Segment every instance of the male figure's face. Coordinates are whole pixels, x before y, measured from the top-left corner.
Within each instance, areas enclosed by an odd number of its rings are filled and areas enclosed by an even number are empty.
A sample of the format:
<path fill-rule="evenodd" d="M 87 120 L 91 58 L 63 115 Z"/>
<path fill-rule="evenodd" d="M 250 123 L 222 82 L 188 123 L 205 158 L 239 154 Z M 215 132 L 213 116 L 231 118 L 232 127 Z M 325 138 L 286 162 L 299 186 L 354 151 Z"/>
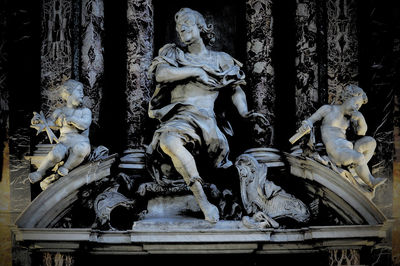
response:
<path fill-rule="evenodd" d="M 196 41 L 196 40 L 201 39 L 200 35 L 200 31 L 195 21 L 195 17 L 188 15 L 190 16 L 186 16 L 179 18 L 179 19 L 176 23 L 176 30 L 181 40 L 184 44 L 189 45 Z"/>

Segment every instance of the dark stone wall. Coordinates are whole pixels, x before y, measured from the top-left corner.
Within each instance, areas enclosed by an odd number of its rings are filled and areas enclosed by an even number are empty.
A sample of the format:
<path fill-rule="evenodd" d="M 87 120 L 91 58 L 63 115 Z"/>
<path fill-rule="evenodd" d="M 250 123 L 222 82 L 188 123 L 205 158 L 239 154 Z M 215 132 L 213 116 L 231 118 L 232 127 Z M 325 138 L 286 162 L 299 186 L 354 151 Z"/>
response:
<path fill-rule="evenodd" d="M 7 16 L 7 28 L 5 32 L 7 44 L 7 57 L 8 63 L 7 65 L 6 94 L 8 89 L 9 119 L 8 137 L 10 153 L 9 157 L 10 179 L 10 202 L 12 213 L 12 223 L 16 217 L 31 201 L 31 188 L 30 184 L 26 179 L 27 175 L 30 171 L 30 162 L 23 157 L 29 155 L 34 134 L 29 127 L 32 111 L 39 109 L 40 99 L 40 52 L 39 31 L 40 7 L 32 2 L 8 1 L 6 6 Z"/>
<path fill-rule="evenodd" d="M 368 96 L 368 103 L 362 110 L 367 120 L 368 126 L 368 130 L 367 134 L 374 137 L 377 142 L 377 148 L 375 154 L 370 163 L 374 175 L 388 178 L 388 182 L 377 191 L 374 201 L 388 217 L 392 217 L 393 160 L 394 142 L 393 136 L 394 122 L 393 112 L 394 110 L 394 95 L 398 88 L 399 63 L 400 13 L 399 5 L 390 5 L 385 1 L 368 0 L 370 1 L 360 1 L 357 7 L 359 10 L 359 20 L 358 24 L 359 32 L 359 75 L 358 73 L 359 84 L 366 92 Z"/>

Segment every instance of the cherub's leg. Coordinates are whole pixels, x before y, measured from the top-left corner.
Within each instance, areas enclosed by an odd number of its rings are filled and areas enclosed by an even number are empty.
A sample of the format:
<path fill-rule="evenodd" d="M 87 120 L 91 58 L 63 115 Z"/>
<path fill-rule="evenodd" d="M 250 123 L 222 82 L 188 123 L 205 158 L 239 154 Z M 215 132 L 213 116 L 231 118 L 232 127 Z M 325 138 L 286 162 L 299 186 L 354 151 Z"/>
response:
<path fill-rule="evenodd" d="M 71 170 L 81 164 L 85 158 L 90 152 L 90 144 L 86 142 L 81 142 L 72 147 L 70 153 L 67 160 L 64 164 L 63 166 L 58 169 L 58 173 L 62 176 L 64 176 L 68 174 L 70 170 Z"/>
<path fill-rule="evenodd" d="M 345 162 L 343 165 L 348 165 L 352 164 L 355 166 L 355 170 L 357 174 L 366 184 L 372 188 L 374 188 L 380 185 L 386 181 L 386 179 L 382 178 L 377 178 L 373 177 L 371 173 L 367 164 L 366 158 L 364 157 L 363 153 L 359 152 L 358 151 L 346 148 L 342 148 L 344 149 L 338 149 L 341 151 L 341 155 Z"/>
<path fill-rule="evenodd" d="M 52 167 L 59 162 L 64 158 L 67 151 L 67 150 L 66 146 L 60 143 L 59 143 L 52 149 L 42 162 L 40 166 L 36 171 L 29 174 L 29 178 L 31 183 L 35 183 L 41 180 L 46 171 L 51 167 Z"/>
<path fill-rule="evenodd" d="M 355 142 L 354 146 L 354 150 L 355 150 L 363 154 L 366 162 L 367 163 L 369 162 L 373 155 L 376 147 L 376 142 L 374 138 L 367 136 L 365 136 Z"/>
<path fill-rule="evenodd" d="M 171 135 L 167 133 L 163 133 L 160 137 L 160 146 L 163 151 L 171 158 L 175 168 L 181 174 L 185 181 L 189 186 L 194 195 L 196 200 L 205 216 L 205 219 L 210 222 L 217 222 L 219 219 L 219 213 L 217 208 L 208 201 L 201 184 L 199 181 L 200 179 L 199 174 L 197 170 L 196 164 L 194 159 L 190 152 L 184 147 L 184 144 L 181 139 L 177 136 Z"/>

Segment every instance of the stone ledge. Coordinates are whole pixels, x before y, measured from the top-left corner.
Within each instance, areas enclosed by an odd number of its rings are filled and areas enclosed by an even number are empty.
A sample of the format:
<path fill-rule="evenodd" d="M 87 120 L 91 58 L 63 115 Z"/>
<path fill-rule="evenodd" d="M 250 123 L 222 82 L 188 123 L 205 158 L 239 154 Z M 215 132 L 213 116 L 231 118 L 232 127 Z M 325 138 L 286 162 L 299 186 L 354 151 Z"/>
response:
<path fill-rule="evenodd" d="M 90 229 L 60 229 L 16 228 L 12 230 L 18 243 L 33 250 L 52 252 L 70 252 L 78 250 L 84 244 L 89 253 L 98 254 L 190 254 L 211 253 L 215 254 L 234 253 L 266 253 L 270 254 L 293 253 L 306 253 L 339 248 L 343 249 L 354 248 L 360 248 L 364 246 L 372 246 L 385 238 L 388 224 L 380 225 L 322 226 L 308 227 L 297 229 L 272 229 L 258 230 L 241 228 L 240 222 L 230 222 L 222 221 L 208 228 L 199 230 L 195 228 L 190 231 L 186 229 L 172 226 L 164 226 L 163 230 L 156 231 L 139 229 L 124 231 L 101 231 Z"/>

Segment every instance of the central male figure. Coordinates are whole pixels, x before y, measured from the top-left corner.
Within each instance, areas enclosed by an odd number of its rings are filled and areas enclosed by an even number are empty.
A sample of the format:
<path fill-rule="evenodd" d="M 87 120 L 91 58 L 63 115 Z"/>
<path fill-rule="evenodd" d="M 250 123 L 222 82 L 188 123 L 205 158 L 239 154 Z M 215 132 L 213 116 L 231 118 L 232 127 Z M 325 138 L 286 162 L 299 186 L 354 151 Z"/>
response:
<path fill-rule="evenodd" d="M 229 147 L 227 139 L 218 126 L 214 109 L 215 102 L 221 91 L 227 91 L 239 114 L 244 118 L 255 117 L 265 119 L 262 115 L 248 111 L 246 97 L 240 85 L 245 85 L 244 75 L 240 68 L 242 64 L 226 53 L 213 51 L 206 48 L 205 43 L 213 40 L 212 27 L 207 25 L 202 15 L 198 12 L 188 8 L 182 8 L 175 16 L 176 30 L 185 48 L 181 49 L 174 44 L 168 44 L 161 48 L 158 55 L 152 62 L 149 72 L 154 73 L 157 84 L 156 89 L 149 105 L 149 116 L 161 120 L 160 126 L 156 131 L 147 152 L 151 154 L 156 150 L 160 150 L 170 157 L 175 168 L 185 181 L 193 193 L 207 221 L 214 222 L 219 221 L 219 213 L 217 208 L 207 200 L 193 155 L 194 150 L 206 151 L 214 167 L 221 168 L 227 168 L 233 164 L 228 160 Z"/>

